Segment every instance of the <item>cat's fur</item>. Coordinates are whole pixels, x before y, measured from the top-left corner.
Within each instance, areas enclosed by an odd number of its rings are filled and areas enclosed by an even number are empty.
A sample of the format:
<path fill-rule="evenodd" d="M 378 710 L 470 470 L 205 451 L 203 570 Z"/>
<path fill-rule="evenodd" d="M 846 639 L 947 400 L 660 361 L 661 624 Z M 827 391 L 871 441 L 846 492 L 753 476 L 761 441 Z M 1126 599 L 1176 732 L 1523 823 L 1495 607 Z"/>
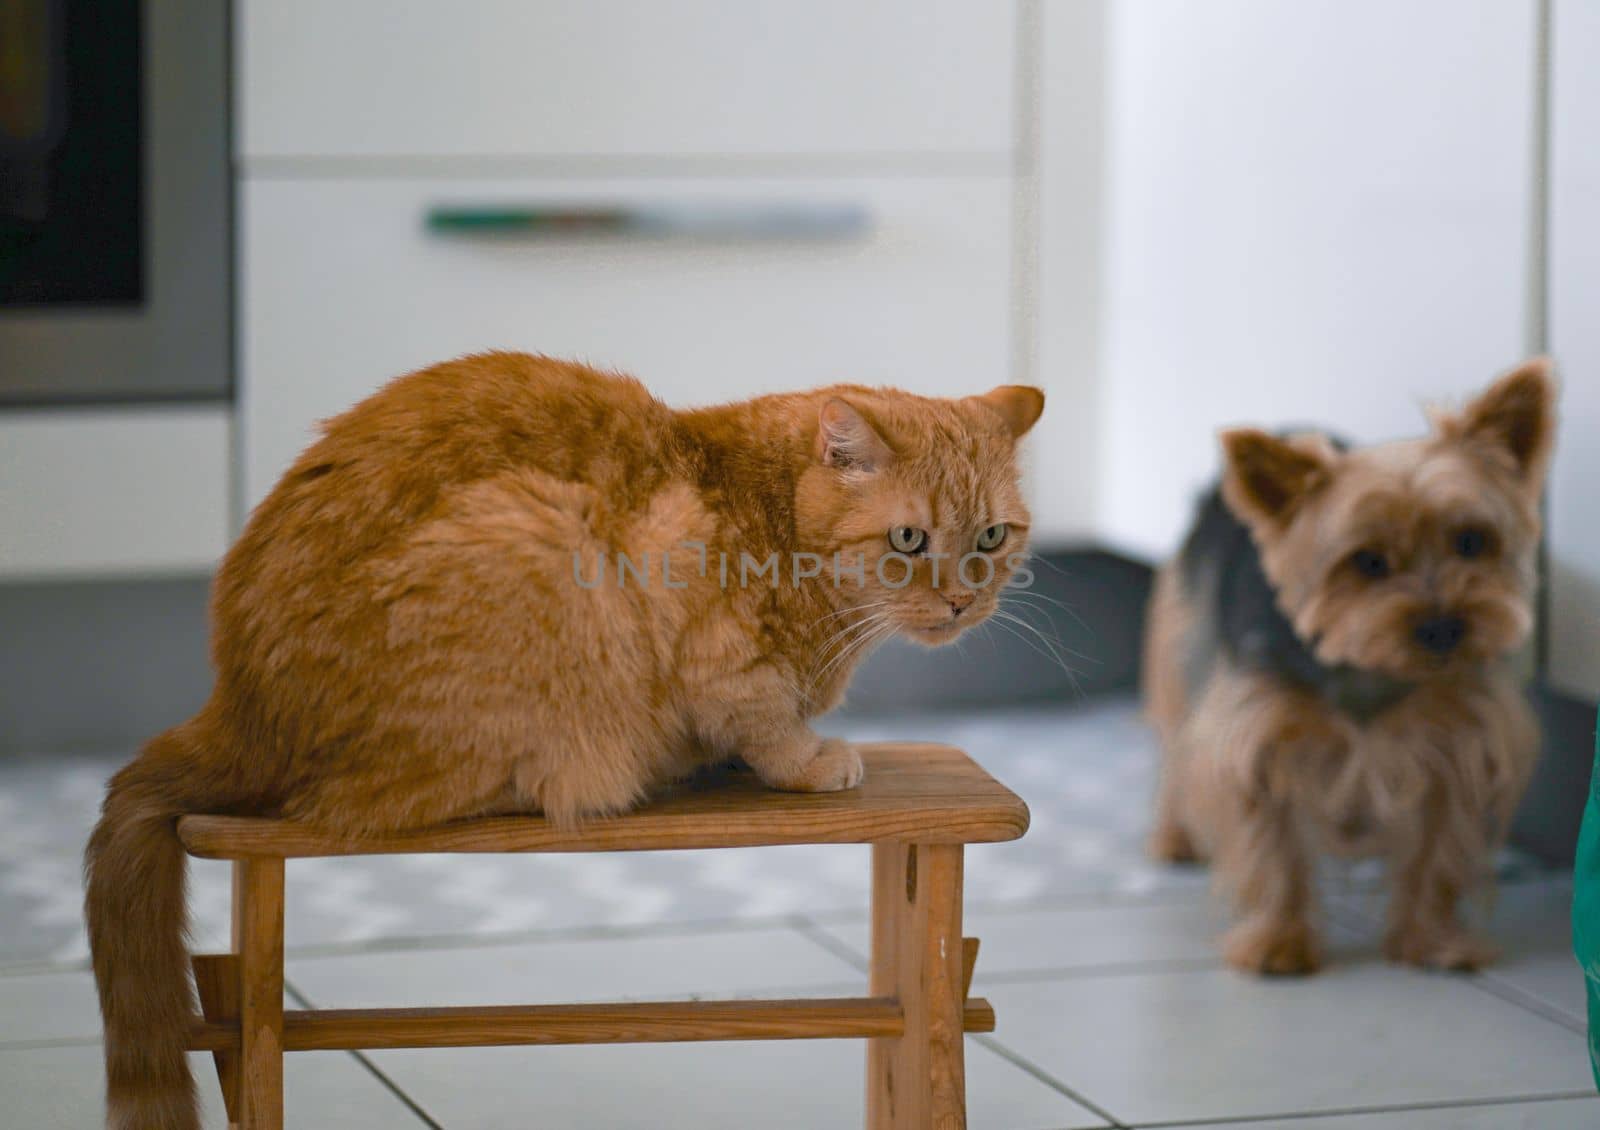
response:
<path fill-rule="evenodd" d="M 859 782 L 862 763 L 849 743 L 818 738 L 807 721 L 838 703 L 855 664 L 874 642 L 895 633 L 939 644 L 988 616 L 1027 543 L 1028 514 L 1018 488 L 1015 445 L 1043 410 L 1039 391 L 1012 385 L 959 401 L 847 385 L 685 412 L 668 409 L 632 379 L 542 357 L 500 353 L 468 357 L 401 378 L 330 423 L 256 510 L 216 576 L 212 603 L 215 692 L 196 717 L 155 738 L 114 778 L 87 852 L 87 917 L 105 1027 L 109 1124 L 120 1130 L 194 1130 L 198 1123 L 184 1045 L 191 1005 L 184 932 L 184 860 L 173 821 L 188 811 L 279 815 L 347 835 L 370 835 L 492 812 L 541 812 L 562 825 L 621 811 L 704 762 L 739 754 L 774 788 L 833 791 Z M 937 589 L 925 556 L 904 588 L 882 584 L 874 567 L 895 525 L 927 530 L 934 553 L 966 554 L 982 529 L 1007 523 L 991 585 L 969 589 L 946 563 Z M 761 563 L 776 552 L 782 577 L 739 584 L 741 554 Z M 828 560 L 823 576 L 793 583 L 790 555 L 801 550 Z M 834 553 L 865 555 L 864 586 L 831 570 Z M 649 583 L 617 576 L 618 552 L 649 563 Z M 718 563 L 725 552 L 734 566 L 725 586 Z"/>

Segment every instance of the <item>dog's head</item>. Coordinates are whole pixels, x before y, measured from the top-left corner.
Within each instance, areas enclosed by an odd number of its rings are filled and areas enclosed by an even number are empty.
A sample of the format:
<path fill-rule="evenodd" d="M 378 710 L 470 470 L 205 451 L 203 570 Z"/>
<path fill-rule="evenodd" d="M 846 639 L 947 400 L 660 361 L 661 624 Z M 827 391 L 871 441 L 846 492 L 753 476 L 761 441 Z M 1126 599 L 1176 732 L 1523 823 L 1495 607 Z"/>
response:
<path fill-rule="evenodd" d="M 1306 435 L 1285 439 L 1252 429 L 1226 431 L 1223 497 L 1252 534 L 1283 611 L 1321 662 L 1370 670 L 1405 679 L 1431 679 L 1512 651 L 1524 641 L 1532 625 L 1531 600 L 1540 527 L 1539 500 L 1553 442 L 1556 387 L 1548 361 L 1538 358 L 1509 373 L 1457 413 L 1436 415 L 1431 435 L 1340 453 L 1324 436 Z"/>

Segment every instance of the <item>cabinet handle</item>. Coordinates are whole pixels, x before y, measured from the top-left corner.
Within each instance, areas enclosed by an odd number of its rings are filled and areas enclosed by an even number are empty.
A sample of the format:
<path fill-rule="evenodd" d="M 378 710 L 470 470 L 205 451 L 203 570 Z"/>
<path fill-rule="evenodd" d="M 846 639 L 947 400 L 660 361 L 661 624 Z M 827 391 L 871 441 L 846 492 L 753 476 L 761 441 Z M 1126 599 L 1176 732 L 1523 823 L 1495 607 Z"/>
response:
<path fill-rule="evenodd" d="M 427 230 L 445 236 L 513 236 L 521 238 L 623 237 L 654 239 L 722 240 L 845 240 L 861 237 L 871 230 L 871 216 L 866 208 L 852 204 L 685 204 L 655 205 L 485 205 L 481 206 L 441 205 L 430 207 L 426 214 Z"/>

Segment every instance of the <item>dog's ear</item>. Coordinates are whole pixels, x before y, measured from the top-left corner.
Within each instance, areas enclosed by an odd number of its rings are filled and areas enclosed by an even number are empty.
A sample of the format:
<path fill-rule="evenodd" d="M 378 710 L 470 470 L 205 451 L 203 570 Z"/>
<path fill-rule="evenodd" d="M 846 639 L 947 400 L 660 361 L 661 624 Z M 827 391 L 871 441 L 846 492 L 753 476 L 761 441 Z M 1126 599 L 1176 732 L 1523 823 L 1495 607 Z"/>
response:
<path fill-rule="evenodd" d="M 820 410 L 816 445 L 817 457 L 822 463 L 842 470 L 875 471 L 891 461 L 892 451 L 872 423 L 856 408 L 841 398 L 833 397 L 825 402 Z"/>
<path fill-rule="evenodd" d="M 1045 401 L 1044 393 L 1040 389 L 1029 386 L 1015 385 L 1003 385 L 972 399 L 999 415 L 1014 438 L 1020 439 L 1031 429 L 1042 413 Z"/>
<path fill-rule="evenodd" d="M 1278 529 L 1287 525 L 1300 505 L 1330 478 L 1331 447 L 1297 444 L 1256 429 L 1237 429 L 1221 433 L 1225 462 L 1222 489 L 1225 501 L 1239 518 L 1254 528 Z"/>
<path fill-rule="evenodd" d="M 1557 387 L 1550 359 L 1538 356 L 1498 379 L 1457 415 L 1439 420 L 1439 432 L 1447 438 L 1468 444 L 1513 469 L 1531 488 L 1541 487 L 1554 442 Z"/>

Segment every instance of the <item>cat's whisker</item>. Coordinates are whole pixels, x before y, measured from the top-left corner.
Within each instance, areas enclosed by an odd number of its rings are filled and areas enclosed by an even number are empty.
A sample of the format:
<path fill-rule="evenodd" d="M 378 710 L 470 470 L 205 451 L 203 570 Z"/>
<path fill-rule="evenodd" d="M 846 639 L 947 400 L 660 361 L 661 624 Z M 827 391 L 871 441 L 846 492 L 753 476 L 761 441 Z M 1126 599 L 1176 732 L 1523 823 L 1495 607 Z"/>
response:
<path fill-rule="evenodd" d="M 1081 697 L 1083 692 L 1076 674 L 1057 656 L 1052 655 L 1004 621 L 995 620 L 996 626 L 1020 640 L 1034 652 L 1049 660 L 1055 665 L 1062 669 L 1075 693 Z"/>
<path fill-rule="evenodd" d="M 898 629 L 893 623 L 885 623 L 876 631 L 861 638 L 846 652 L 846 656 L 854 655 L 858 659 L 864 658 L 866 653 L 870 652 L 895 634 Z"/>
<path fill-rule="evenodd" d="M 1059 666 L 1075 690 L 1081 694 L 1081 689 L 1077 676 L 1060 652 L 1062 646 L 1043 633 L 1038 628 L 1005 609 L 997 607 L 990 621 L 1006 629 L 1033 649 Z M 1027 636 L 1017 631 L 1016 626 L 1024 629 L 1039 641 L 1038 645 Z"/>
<path fill-rule="evenodd" d="M 813 684 L 820 681 L 821 674 L 827 670 L 827 666 L 822 667 L 821 671 L 817 671 L 818 664 L 828 663 L 849 647 L 852 640 L 869 631 L 877 621 L 876 616 L 870 616 L 862 620 L 851 623 L 835 632 L 818 648 L 812 664 L 812 673 L 810 677 Z"/>
<path fill-rule="evenodd" d="M 860 626 L 860 630 L 839 647 L 836 653 L 830 658 L 817 677 L 819 681 L 826 673 L 869 640 L 882 633 L 887 629 L 892 631 L 892 625 L 887 624 L 885 615 L 881 614 L 866 621 Z"/>
<path fill-rule="evenodd" d="M 859 605 L 846 607 L 823 615 L 812 622 L 808 627 L 814 627 L 828 620 L 847 615 L 851 613 L 863 611 L 888 605 L 892 601 L 882 600 Z"/>
<path fill-rule="evenodd" d="M 1039 640 L 1053 655 L 1062 652 L 1077 655 L 1056 638 L 1047 635 L 1039 628 L 1013 610 L 998 606 L 993 613 L 1001 622 L 1014 624 L 1024 629 Z"/>
<path fill-rule="evenodd" d="M 868 616 L 859 621 L 848 624 L 833 633 L 817 650 L 819 660 L 838 641 L 880 619 L 885 614 L 875 613 Z M 887 600 L 881 603 L 888 604 Z"/>
<path fill-rule="evenodd" d="M 1053 606 L 1072 618 L 1081 627 L 1088 631 L 1088 625 L 1078 613 L 1069 605 L 1061 600 L 1030 589 L 1016 588 L 1002 595 L 1002 601 L 1008 598 L 1023 600 L 1031 599 L 1044 601 Z"/>
<path fill-rule="evenodd" d="M 997 612 L 1004 608 L 1010 615 L 1026 624 L 1036 632 L 1040 632 L 1037 627 L 1020 615 L 1023 610 L 1036 611 L 1043 616 L 1052 635 L 1052 639 L 1056 647 L 1063 652 L 1087 663 L 1099 663 L 1097 659 L 1069 647 L 1062 642 L 1048 610 L 1028 604 L 1024 601 L 1009 609 L 1004 603 L 996 607 Z"/>
<path fill-rule="evenodd" d="M 824 617 L 815 623 L 820 623 L 824 620 L 849 613 L 866 613 L 860 621 L 854 621 L 844 627 L 846 629 L 871 620 L 882 614 L 872 612 L 871 610 L 889 605 L 891 601 L 885 600 L 842 610 Z"/>
<path fill-rule="evenodd" d="M 864 629 L 845 643 L 812 678 L 813 687 L 822 682 L 830 671 L 855 652 L 868 648 L 890 635 L 896 630 L 893 622 L 888 620 L 887 614 L 879 613 L 858 625 Z"/>

